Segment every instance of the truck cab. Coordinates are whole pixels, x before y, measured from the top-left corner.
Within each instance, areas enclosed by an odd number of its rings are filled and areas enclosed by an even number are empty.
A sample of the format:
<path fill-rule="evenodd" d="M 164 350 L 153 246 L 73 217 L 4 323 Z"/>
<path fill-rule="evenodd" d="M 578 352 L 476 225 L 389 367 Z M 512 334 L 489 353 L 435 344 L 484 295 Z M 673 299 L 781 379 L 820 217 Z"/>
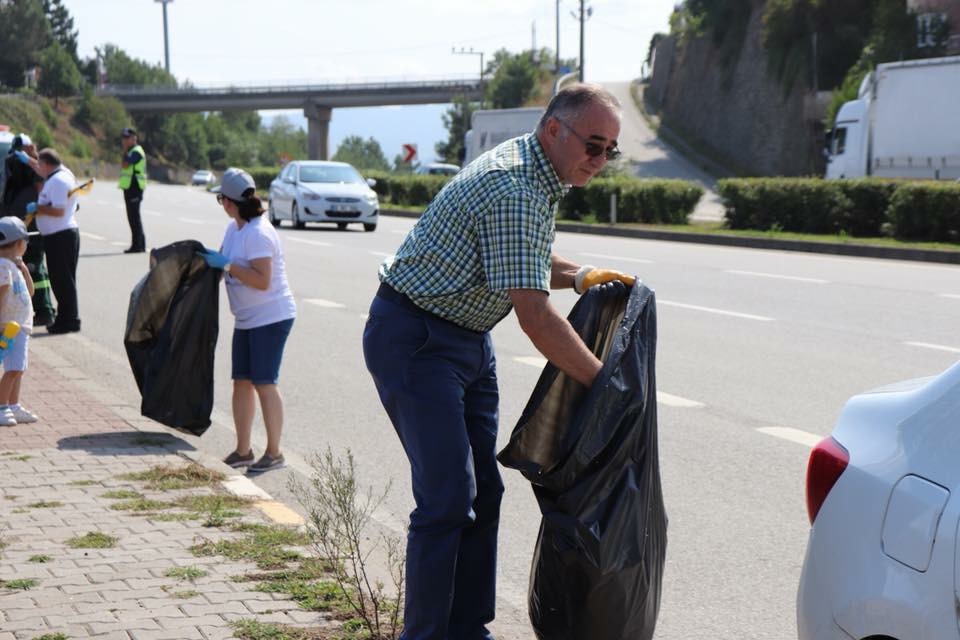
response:
<path fill-rule="evenodd" d="M 827 150 L 828 157 L 825 177 L 829 179 L 848 178 L 857 178 L 866 176 L 868 162 L 867 155 L 868 125 L 868 105 L 865 99 L 859 99 L 844 104 L 838 111 L 834 126 L 827 140 Z"/>

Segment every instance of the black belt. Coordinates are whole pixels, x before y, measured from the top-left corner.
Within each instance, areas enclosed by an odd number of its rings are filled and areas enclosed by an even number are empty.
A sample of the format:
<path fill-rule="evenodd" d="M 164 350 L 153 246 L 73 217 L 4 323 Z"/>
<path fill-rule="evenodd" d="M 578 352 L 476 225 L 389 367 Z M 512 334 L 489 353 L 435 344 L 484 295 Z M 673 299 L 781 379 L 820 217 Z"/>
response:
<path fill-rule="evenodd" d="M 487 333 L 464 327 L 452 321 L 438 315 L 415 304 L 407 295 L 396 290 L 386 283 L 381 282 L 376 295 L 384 299 L 413 312 L 425 315 L 431 318 L 449 325 L 463 331 L 467 331 L 474 334 L 481 335 Z"/>

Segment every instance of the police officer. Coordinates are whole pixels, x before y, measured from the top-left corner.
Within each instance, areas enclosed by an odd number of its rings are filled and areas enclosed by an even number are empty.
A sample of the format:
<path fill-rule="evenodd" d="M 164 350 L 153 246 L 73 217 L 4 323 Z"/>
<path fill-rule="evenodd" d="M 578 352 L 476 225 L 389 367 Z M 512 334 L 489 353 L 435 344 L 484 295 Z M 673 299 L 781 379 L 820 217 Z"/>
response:
<path fill-rule="evenodd" d="M 34 312 L 33 326 L 45 326 L 54 320 L 54 309 L 50 294 L 50 283 L 46 266 L 44 261 L 43 242 L 37 231 L 34 216 L 26 214 L 26 205 L 36 199 L 43 178 L 38 174 L 37 151 L 28 134 L 22 133 L 14 137 L 11 147 L 4 161 L 4 169 L 7 177 L 0 202 L 0 214 L 14 216 L 27 221 L 26 226 L 31 233 L 23 259 L 34 281 L 35 288 L 32 301 Z"/>
<path fill-rule="evenodd" d="M 138 135 L 135 129 L 127 127 L 122 130 L 122 143 L 124 154 L 121 164 L 121 170 L 118 188 L 123 190 L 127 216 L 132 235 L 131 246 L 123 252 L 127 253 L 139 253 L 145 251 L 145 238 L 141 219 L 140 208 L 146 184 L 146 158 L 144 150 L 138 141 Z"/>

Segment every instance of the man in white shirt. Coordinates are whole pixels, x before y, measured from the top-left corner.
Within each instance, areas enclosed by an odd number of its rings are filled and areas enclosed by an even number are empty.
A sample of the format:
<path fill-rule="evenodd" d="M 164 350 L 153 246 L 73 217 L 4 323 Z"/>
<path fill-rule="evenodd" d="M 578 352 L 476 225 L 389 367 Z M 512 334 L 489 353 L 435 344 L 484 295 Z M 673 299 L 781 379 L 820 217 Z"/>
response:
<path fill-rule="evenodd" d="M 27 212 L 35 212 L 37 228 L 43 239 L 51 287 L 58 306 L 55 321 L 46 327 L 49 334 L 57 334 L 80 331 L 77 297 L 76 275 L 79 253 L 79 233 L 75 215 L 77 208 L 77 195 L 69 193 L 76 185 L 76 180 L 72 172 L 64 166 L 56 150 L 48 148 L 39 152 L 38 171 L 45 181 L 36 203 L 28 205 Z"/>

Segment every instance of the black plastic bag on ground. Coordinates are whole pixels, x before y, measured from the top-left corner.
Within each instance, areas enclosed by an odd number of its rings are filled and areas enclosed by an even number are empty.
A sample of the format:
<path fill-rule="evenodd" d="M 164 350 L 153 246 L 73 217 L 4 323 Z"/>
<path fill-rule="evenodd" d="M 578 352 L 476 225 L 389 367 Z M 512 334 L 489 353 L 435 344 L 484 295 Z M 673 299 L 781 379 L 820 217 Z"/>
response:
<path fill-rule="evenodd" d="M 666 546 L 667 521 L 662 494 L 658 460 L 655 370 L 656 321 L 654 292 L 639 282 L 631 289 L 618 282 L 591 288 L 581 298 L 567 318 L 604 366 L 589 391 L 548 363 L 507 445 L 497 457 L 503 465 L 519 470 L 531 482 L 543 516 L 531 571 L 528 602 L 531 621 L 539 640 L 645 640 L 653 637 L 659 607 Z"/>
<path fill-rule="evenodd" d="M 219 272 L 209 267 L 197 253 L 205 247 L 198 241 L 185 240 L 152 250 L 150 254 L 150 270 L 131 291 L 124 342 L 131 368 L 142 396 L 141 414 L 168 426 L 200 436 L 209 428 L 214 396 L 213 380 L 214 358 L 219 326 Z"/>

